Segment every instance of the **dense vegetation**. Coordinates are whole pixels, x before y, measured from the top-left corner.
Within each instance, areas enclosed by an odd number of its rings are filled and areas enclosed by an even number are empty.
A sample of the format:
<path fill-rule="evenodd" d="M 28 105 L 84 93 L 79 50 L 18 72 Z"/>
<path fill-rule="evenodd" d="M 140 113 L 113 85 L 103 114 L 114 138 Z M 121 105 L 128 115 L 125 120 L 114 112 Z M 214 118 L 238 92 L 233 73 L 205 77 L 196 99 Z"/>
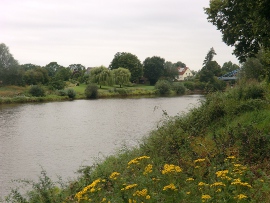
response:
<path fill-rule="evenodd" d="M 201 102 L 200 106 L 192 109 L 189 113 L 171 118 L 165 116 L 162 125 L 141 141 L 138 147 L 130 149 L 124 149 L 117 154 L 107 157 L 105 161 L 98 162 L 92 166 L 83 167 L 79 171 L 81 175 L 76 180 L 61 184 L 53 183 L 43 170 L 39 182 L 35 183 L 29 182 L 33 189 L 25 196 L 20 194 L 18 190 L 14 189 L 6 200 L 10 202 L 104 202 L 141 202 L 263 202 L 270 202 L 270 196 L 269 164 L 270 158 L 270 107 L 269 103 L 270 99 L 269 84 L 250 81 L 242 82 L 230 90 L 223 93 L 219 92 L 207 95 L 205 100 Z"/>

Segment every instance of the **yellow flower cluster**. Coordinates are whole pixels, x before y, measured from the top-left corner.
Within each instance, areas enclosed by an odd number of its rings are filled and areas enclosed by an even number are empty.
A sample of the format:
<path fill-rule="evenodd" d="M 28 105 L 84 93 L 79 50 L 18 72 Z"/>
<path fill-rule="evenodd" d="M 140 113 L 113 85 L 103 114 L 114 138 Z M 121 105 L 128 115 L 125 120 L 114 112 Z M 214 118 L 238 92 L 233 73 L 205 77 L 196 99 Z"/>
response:
<path fill-rule="evenodd" d="M 151 157 L 147 156 L 140 156 L 142 157 L 138 157 L 128 162 L 128 169 L 130 165 L 135 164 L 139 164 L 139 161 L 143 159 L 148 159 Z"/>
<path fill-rule="evenodd" d="M 209 185 L 203 182 L 199 182 L 198 185 L 199 186 L 206 186 Z"/>
<path fill-rule="evenodd" d="M 217 177 L 224 178 L 226 178 L 228 173 L 230 172 L 227 170 L 221 170 L 223 171 L 218 171 L 215 173 Z"/>
<path fill-rule="evenodd" d="M 194 181 L 194 178 L 187 178 L 186 181 Z"/>
<path fill-rule="evenodd" d="M 216 182 L 212 184 L 211 183 L 210 187 L 214 187 L 215 185 L 215 187 L 220 186 L 225 186 L 223 187 L 227 186 L 223 183 L 221 182 Z"/>
<path fill-rule="evenodd" d="M 230 184 L 232 185 L 238 185 L 245 186 L 250 188 L 253 187 L 249 184 L 245 182 L 241 182 L 240 178 L 236 179 L 233 180 L 235 181 Z"/>
<path fill-rule="evenodd" d="M 176 166 L 172 164 L 165 164 L 164 167 L 163 171 L 162 169 L 162 174 L 172 173 L 173 172 L 178 172 L 176 173 L 182 172 L 182 169 L 178 166 Z"/>
<path fill-rule="evenodd" d="M 204 157 L 203 159 L 200 159 L 194 160 L 194 163 L 203 162 L 205 161 Z"/>
<path fill-rule="evenodd" d="M 204 194 L 203 196 L 202 194 L 201 200 L 202 198 L 202 202 L 204 202 L 209 199 L 211 199 L 211 196 L 206 194 Z"/>
<path fill-rule="evenodd" d="M 143 173 L 145 175 L 146 175 L 152 172 L 153 165 L 149 164 L 145 167 L 145 169 Z"/>
<path fill-rule="evenodd" d="M 170 190 L 177 191 L 177 189 L 173 183 L 170 184 L 166 186 L 164 186 L 163 191 Z"/>
<path fill-rule="evenodd" d="M 77 201 L 84 200 L 82 199 L 88 200 L 87 197 L 83 197 L 83 195 L 87 193 L 88 190 L 90 190 L 90 192 L 95 192 L 96 190 L 97 189 L 95 188 L 98 183 L 101 182 L 101 179 L 98 179 L 94 181 L 89 185 L 84 188 L 80 192 L 76 193 L 75 197 L 79 200 Z M 98 188 L 97 190 L 99 190 L 102 188 Z"/>
<path fill-rule="evenodd" d="M 130 184 L 132 185 L 128 185 L 120 190 L 124 191 L 122 190 L 128 190 L 137 186 L 139 185 L 136 184 Z"/>
<path fill-rule="evenodd" d="M 117 172 L 113 172 L 110 176 L 109 178 L 113 180 L 114 180 L 118 179 L 116 178 L 121 174 Z"/>
<path fill-rule="evenodd" d="M 141 190 L 137 190 L 133 195 L 134 196 L 145 197 L 145 199 L 150 199 L 151 198 L 150 195 L 146 194 L 148 193 L 148 190 L 146 189 L 142 189 L 144 190 L 139 191 Z"/>
<path fill-rule="evenodd" d="M 240 199 L 238 200 L 245 199 L 247 198 L 247 196 L 243 194 L 240 194 L 236 196 L 235 199 Z"/>

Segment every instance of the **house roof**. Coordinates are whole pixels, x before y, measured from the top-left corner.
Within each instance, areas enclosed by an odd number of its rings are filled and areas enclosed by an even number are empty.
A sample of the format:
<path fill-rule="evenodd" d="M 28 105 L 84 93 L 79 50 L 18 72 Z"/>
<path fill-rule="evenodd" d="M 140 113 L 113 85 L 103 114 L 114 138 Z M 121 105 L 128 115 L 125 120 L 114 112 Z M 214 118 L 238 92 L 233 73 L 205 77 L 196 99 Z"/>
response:
<path fill-rule="evenodd" d="M 180 75 L 185 75 L 183 74 L 187 71 L 186 70 L 190 69 L 187 67 L 183 67 L 185 68 L 180 67 L 178 68 L 179 74 Z"/>

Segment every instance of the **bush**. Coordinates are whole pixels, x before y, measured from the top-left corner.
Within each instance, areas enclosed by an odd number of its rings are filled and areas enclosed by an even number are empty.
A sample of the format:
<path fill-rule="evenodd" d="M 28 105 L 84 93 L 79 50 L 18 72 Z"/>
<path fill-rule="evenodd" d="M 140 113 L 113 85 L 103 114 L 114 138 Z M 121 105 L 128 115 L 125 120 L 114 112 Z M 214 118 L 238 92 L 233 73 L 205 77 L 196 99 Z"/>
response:
<path fill-rule="evenodd" d="M 165 80 L 160 80 L 155 84 L 155 88 L 160 94 L 164 95 L 165 94 L 169 94 L 171 89 L 171 85 L 169 81 Z"/>
<path fill-rule="evenodd" d="M 184 82 L 184 86 L 188 89 L 192 91 L 195 89 L 194 83 L 192 82 Z"/>
<path fill-rule="evenodd" d="M 67 96 L 67 92 L 64 90 L 59 90 L 58 92 L 57 90 L 57 95 L 62 96 Z"/>
<path fill-rule="evenodd" d="M 37 97 L 41 97 L 45 96 L 45 92 L 43 88 L 37 85 L 34 85 L 30 88 L 29 93 L 33 96 Z"/>
<path fill-rule="evenodd" d="M 95 84 L 88 84 L 85 90 L 85 94 L 86 98 L 91 99 L 98 98 L 98 86 Z"/>
<path fill-rule="evenodd" d="M 185 94 L 186 89 L 182 84 L 178 82 L 174 82 L 172 87 L 173 89 L 176 93 L 177 94 Z"/>
<path fill-rule="evenodd" d="M 76 97 L 76 93 L 74 89 L 73 89 L 70 88 L 66 90 L 67 94 L 68 97 L 72 99 L 74 99 Z"/>

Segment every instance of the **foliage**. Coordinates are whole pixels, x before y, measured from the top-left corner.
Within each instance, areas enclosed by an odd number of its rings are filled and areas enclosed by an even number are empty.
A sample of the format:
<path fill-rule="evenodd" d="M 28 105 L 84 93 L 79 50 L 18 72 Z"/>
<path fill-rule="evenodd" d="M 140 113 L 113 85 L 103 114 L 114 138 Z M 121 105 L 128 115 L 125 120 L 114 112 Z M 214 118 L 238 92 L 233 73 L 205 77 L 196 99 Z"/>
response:
<path fill-rule="evenodd" d="M 174 82 L 172 85 L 172 89 L 174 90 L 176 94 L 182 95 L 185 94 L 186 90 L 185 86 L 181 83 L 179 82 Z"/>
<path fill-rule="evenodd" d="M 32 96 L 38 97 L 42 97 L 45 96 L 45 92 L 43 88 L 37 85 L 34 85 L 30 87 L 29 92 Z"/>
<path fill-rule="evenodd" d="M 185 81 L 184 84 L 184 86 L 188 89 L 192 91 L 196 88 L 195 87 L 194 83 L 189 81 Z"/>
<path fill-rule="evenodd" d="M 165 59 L 162 58 L 157 56 L 153 56 L 152 58 L 148 57 L 144 60 L 143 64 L 144 72 L 144 76 L 150 81 L 150 85 L 154 85 L 158 80 L 164 73 L 164 72 Z"/>
<path fill-rule="evenodd" d="M 56 62 L 51 62 L 44 67 L 47 71 L 49 76 L 52 77 L 54 77 L 56 75 L 57 71 L 63 68 L 64 68 L 64 67 L 60 65 Z"/>
<path fill-rule="evenodd" d="M 49 88 L 53 90 L 59 90 L 64 89 L 66 85 L 64 81 L 60 80 L 59 80 L 56 78 L 52 78 L 48 85 L 49 85 Z"/>
<path fill-rule="evenodd" d="M 76 93 L 74 89 L 70 88 L 69 88 L 65 91 L 67 92 L 67 96 L 71 99 L 74 99 L 76 97 Z"/>
<path fill-rule="evenodd" d="M 234 1 L 216 0 L 212 0 L 210 3 L 209 8 L 205 8 L 205 12 L 208 16 L 208 21 L 217 27 L 218 31 L 219 29 L 223 35 L 223 40 L 227 45 L 235 47 L 234 54 L 239 58 L 240 62 L 244 62 L 248 57 L 254 57 L 255 55 L 260 49 L 262 47 L 269 49 L 270 45 L 269 31 L 270 29 L 270 21 L 269 14 L 270 4 L 269 0 L 262 0 L 258 1 L 248 0 L 238 0 Z"/>
<path fill-rule="evenodd" d="M 120 68 L 121 67 L 125 68 L 129 70 L 131 74 L 130 81 L 133 82 L 138 82 L 141 77 L 142 77 L 143 73 L 143 68 L 141 62 L 137 57 L 137 56 L 130 53 L 124 52 L 117 52 L 111 62 L 109 67 L 111 70 Z"/>
<path fill-rule="evenodd" d="M 46 69 L 45 69 L 38 67 L 36 68 L 32 68 L 27 70 L 24 74 L 23 78 L 26 84 L 31 85 L 44 84 L 48 83 L 49 79 L 49 77 Z"/>
<path fill-rule="evenodd" d="M 155 88 L 159 93 L 160 94 L 164 95 L 165 94 L 169 94 L 171 89 L 171 83 L 169 81 L 165 80 L 158 80 L 156 84 L 155 83 Z"/>
<path fill-rule="evenodd" d="M 233 64 L 230 60 L 229 62 L 225 62 L 223 65 L 221 69 L 222 73 L 223 76 L 225 74 L 231 72 L 240 68 L 237 64 Z"/>
<path fill-rule="evenodd" d="M 130 80 L 131 74 L 129 70 L 124 68 L 118 67 L 120 68 L 114 69 L 113 69 L 112 73 L 113 75 L 115 84 L 120 85 L 120 89 L 122 86 L 122 85 L 127 84 Z"/>
<path fill-rule="evenodd" d="M 85 89 L 85 94 L 86 98 L 91 99 L 99 98 L 98 97 L 98 86 L 95 84 L 88 84 Z"/>
<path fill-rule="evenodd" d="M 177 63 L 175 64 L 171 63 L 173 62 L 166 61 L 164 65 L 164 72 L 163 77 L 170 79 L 172 81 L 174 81 L 179 76 L 178 67 L 181 67 L 176 65 L 178 64 Z M 181 62 L 178 62 L 179 65 L 184 65 L 186 64 L 182 64 Z"/>
<path fill-rule="evenodd" d="M 111 71 L 107 68 L 103 66 L 99 66 L 101 67 L 97 67 L 90 70 L 90 81 L 93 83 L 97 83 L 100 87 L 100 89 L 102 85 L 111 85 L 113 83 L 113 79 Z"/>

